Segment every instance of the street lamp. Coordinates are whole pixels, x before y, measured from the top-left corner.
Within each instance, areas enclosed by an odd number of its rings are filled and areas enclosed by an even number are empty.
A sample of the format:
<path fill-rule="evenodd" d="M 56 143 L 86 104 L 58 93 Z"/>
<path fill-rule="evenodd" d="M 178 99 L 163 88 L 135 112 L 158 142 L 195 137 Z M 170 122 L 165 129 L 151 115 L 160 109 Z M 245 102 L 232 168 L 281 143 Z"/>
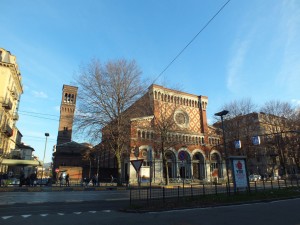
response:
<path fill-rule="evenodd" d="M 228 186 L 229 194 L 230 192 L 230 183 L 228 169 L 228 156 L 226 146 L 226 140 L 225 136 L 224 125 L 223 116 L 227 115 L 230 112 L 226 110 L 223 110 L 223 111 L 216 113 L 215 112 L 215 116 L 220 116 L 221 118 L 222 125 L 223 137 L 224 146 L 225 160 L 225 165 L 227 178 Z"/>
<path fill-rule="evenodd" d="M 47 144 L 47 138 L 49 137 L 49 133 L 45 133 L 45 136 L 46 138 L 44 151 L 43 160 L 42 172 L 41 177 L 41 186 L 42 184 L 43 175 L 44 169 L 44 163 L 46 150 Z"/>

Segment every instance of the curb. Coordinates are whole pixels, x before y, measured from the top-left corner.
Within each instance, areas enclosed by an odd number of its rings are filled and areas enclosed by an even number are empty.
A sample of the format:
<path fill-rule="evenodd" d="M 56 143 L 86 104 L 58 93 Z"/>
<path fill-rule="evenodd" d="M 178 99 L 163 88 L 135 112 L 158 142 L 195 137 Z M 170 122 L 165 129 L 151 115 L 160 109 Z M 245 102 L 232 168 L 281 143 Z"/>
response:
<path fill-rule="evenodd" d="M 0 193 L 3 192 L 58 192 L 63 191 L 67 192 L 76 191 L 99 191 L 114 190 L 123 191 L 128 189 L 125 187 L 81 187 L 43 187 L 37 186 L 35 187 L 0 187 Z"/>

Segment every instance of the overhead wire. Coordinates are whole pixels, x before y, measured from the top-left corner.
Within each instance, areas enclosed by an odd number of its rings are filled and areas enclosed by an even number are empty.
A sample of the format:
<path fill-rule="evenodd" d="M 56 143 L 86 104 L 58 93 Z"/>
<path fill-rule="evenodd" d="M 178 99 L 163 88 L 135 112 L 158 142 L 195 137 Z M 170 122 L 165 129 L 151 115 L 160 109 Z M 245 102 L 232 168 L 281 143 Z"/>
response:
<path fill-rule="evenodd" d="M 220 9 L 216 12 L 200 30 L 185 46 L 173 59 L 159 74 L 154 80 L 152 83 L 153 85 L 157 79 L 175 62 L 179 57 L 192 43 L 202 32 L 215 18 L 226 6 L 231 0 L 228 0 L 227 2 L 222 5 Z"/>
<path fill-rule="evenodd" d="M 199 31 L 179 52 L 167 65 L 157 76 L 153 81 L 152 84 L 153 84 L 168 70 L 171 66 L 183 53 L 195 40 L 209 25 L 220 13 L 227 5 L 231 0 L 227 0 L 220 8 L 204 25 Z M 59 117 L 59 116 L 51 114 L 40 113 L 27 111 L 19 111 L 19 114 L 33 117 L 50 120 L 59 121 L 59 119 L 50 118 L 41 116 L 31 115 L 30 115 L 26 113 L 41 115 L 49 116 L 54 117 Z"/>

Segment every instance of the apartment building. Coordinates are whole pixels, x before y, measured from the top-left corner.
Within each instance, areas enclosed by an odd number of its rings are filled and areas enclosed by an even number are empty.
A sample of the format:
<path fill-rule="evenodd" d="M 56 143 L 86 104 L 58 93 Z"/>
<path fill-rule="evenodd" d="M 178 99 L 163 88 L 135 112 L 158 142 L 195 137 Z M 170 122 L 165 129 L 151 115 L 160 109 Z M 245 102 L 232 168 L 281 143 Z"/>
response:
<path fill-rule="evenodd" d="M 8 51 L 0 47 L 0 129 L 0 157 L 2 158 L 9 154 L 14 149 L 16 145 L 17 133 L 16 123 L 19 119 L 18 112 L 18 108 L 20 100 L 20 97 L 23 92 L 22 81 L 22 77 L 17 63 L 16 56 L 13 55 Z M 0 172 L 6 172 L 7 166 L 2 165 L 0 168 Z"/>

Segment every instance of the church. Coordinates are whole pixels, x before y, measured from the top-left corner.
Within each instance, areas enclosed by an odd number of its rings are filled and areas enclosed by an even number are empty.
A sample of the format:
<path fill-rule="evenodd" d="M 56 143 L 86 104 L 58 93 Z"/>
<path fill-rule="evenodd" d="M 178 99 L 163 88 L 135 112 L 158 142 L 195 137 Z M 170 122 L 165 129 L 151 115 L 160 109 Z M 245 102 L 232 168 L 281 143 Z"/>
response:
<path fill-rule="evenodd" d="M 169 182 L 175 182 L 179 179 L 208 182 L 225 180 L 225 164 L 224 155 L 222 155 L 221 140 L 220 136 L 213 127 L 209 126 L 207 122 L 207 115 L 208 97 L 195 95 L 153 84 L 148 89 L 145 95 L 143 96 L 125 111 L 134 112 L 130 118 L 130 125 L 128 129 L 128 154 L 124 154 L 122 161 L 122 179 L 127 180 L 128 178 L 130 183 L 145 182 L 162 183 L 168 176 Z M 112 156 L 107 157 L 107 152 L 103 151 L 100 157 L 100 168 L 113 168 L 116 164 Z M 158 124 L 168 124 L 168 128 L 164 129 Z M 102 137 L 102 143 L 105 143 L 105 134 Z M 143 106 L 145 110 L 136 110 Z"/>

